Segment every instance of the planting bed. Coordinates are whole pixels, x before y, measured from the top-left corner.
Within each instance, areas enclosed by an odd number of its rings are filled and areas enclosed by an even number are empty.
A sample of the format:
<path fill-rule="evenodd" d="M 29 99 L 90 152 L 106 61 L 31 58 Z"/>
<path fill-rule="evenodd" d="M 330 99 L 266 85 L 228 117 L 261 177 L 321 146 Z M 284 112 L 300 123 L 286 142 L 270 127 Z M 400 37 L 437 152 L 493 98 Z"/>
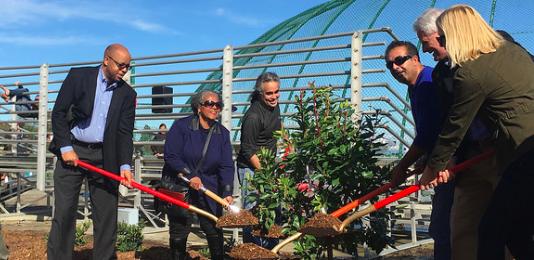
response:
<path fill-rule="evenodd" d="M 2 232 L 4 236 L 4 240 L 9 248 L 10 254 L 9 260 L 47 259 L 46 238 L 47 232 L 26 230 L 19 231 L 15 230 L 7 230 Z M 151 260 L 170 259 L 170 257 L 168 245 L 163 245 L 156 243 L 145 242 L 147 243 L 143 243 L 143 249 L 139 252 L 117 252 L 117 260 L 131 260 L 136 259 Z M 92 242 L 89 243 L 83 246 L 75 248 L 73 259 L 82 260 L 88 260 L 92 258 Z M 190 250 L 189 252 L 191 259 L 199 259 L 203 260 L 207 259 L 194 250 Z"/>
<path fill-rule="evenodd" d="M 269 250 L 258 246 L 252 243 L 244 243 L 246 244 L 241 244 L 234 247 L 228 255 L 234 259 L 246 260 L 253 259 L 261 259 L 265 260 L 270 259 L 278 259 L 278 256 Z"/>

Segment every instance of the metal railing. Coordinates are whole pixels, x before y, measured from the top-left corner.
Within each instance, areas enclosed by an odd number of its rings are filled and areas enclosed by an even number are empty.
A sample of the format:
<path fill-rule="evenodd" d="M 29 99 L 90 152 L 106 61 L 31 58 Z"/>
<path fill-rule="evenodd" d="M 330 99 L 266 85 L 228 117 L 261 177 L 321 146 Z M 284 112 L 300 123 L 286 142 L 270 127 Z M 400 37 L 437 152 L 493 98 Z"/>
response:
<path fill-rule="evenodd" d="M 329 85 L 340 98 L 349 100 L 360 114 L 380 114 L 388 120 L 380 126 L 388 138 L 402 147 L 410 144 L 414 137 L 413 118 L 404 112 L 410 109 L 403 90 L 386 72 L 383 62 L 383 50 L 387 42 L 398 39 L 388 27 L 358 31 L 255 44 L 192 52 L 136 57 L 132 60 L 131 69 L 124 78 L 138 92 L 134 136 L 135 154 L 134 167 L 138 181 L 146 183 L 155 178 L 162 161 L 153 157 L 146 146 L 161 146 L 164 142 L 152 140 L 152 135 L 158 131 L 157 126 L 162 122 L 168 125 L 174 120 L 191 114 L 187 101 L 199 89 L 211 88 L 221 92 L 224 105 L 220 122 L 231 131 L 234 145 L 238 144 L 241 118 L 249 104 L 248 97 L 252 91 L 253 83 L 259 73 L 268 70 L 277 71 L 282 81 L 281 96 L 282 116 L 287 127 L 292 128 L 292 123 L 288 118 L 293 112 L 293 93 L 312 90 L 301 81 L 316 81 L 318 86 Z M 0 138 L 0 146 L 4 148 L 3 154 L 33 160 L 34 164 L 27 167 L 14 162 L 11 168 L 0 169 L 7 172 L 28 171 L 36 173 L 36 179 L 32 183 L 38 190 L 50 192 L 53 186 L 49 176 L 54 167 L 54 156 L 46 150 L 51 137 L 50 124 L 50 114 L 62 82 L 71 67 L 99 65 L 100 61 L 22 66 L 0 67 L 0 79 L 6 82 L 20 81 L 29 90 L 26 94 L 32 97 L 39 96 L 39 101 L 34 100 L 25 102 L 13 100 L 0 105 Z M 135 191 L 131 191 L 133 204 L 155 225 L 159 217 L 145 206 L 148 198 Z M 16 111 L 16 104 L 38 104 L 38 109 L 25 112 Z M 365 34 L 375 34 L 383 36 L 383 41 L 362 42 Z M 157 86 L 171 87 L 173 93 L 157 94 L 150 93 Z M 171 98 L 171 104 L 154 104 L 153 98 Z M 28 154 L 22 154 L 17 148 L 17 144 L 26 146 Z M 152 109 L 170 109 L 168 113 L 153 113 Z M 306 56 L 301 60 L 289 58 L 300 56 Z M 86 206 L 82 215 L 88 215 Z M 4 163 L 10 163 L 5 159 L 0 159 Z M 24 131 L 23 138 L 17 137 Z M 4 84 L 13 88 L 14 84 Z M 320 44 L 305 45 L 311 42 Z M 26 118 L 19 116 L 23 112 Z M 234 113 L 231 108 L 238 108 Z"/>

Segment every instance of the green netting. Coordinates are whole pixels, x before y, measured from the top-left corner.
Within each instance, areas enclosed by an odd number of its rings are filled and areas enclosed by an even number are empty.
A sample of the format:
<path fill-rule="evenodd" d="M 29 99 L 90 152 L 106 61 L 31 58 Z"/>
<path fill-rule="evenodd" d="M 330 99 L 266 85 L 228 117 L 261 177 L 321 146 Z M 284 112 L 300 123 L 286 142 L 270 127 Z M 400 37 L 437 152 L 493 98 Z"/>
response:
<path fill-rule="evenodd" d="M 430 7 L 446 8 L 454 4 L 465 3 L 475 7 L 489 23 L 497 29 L 502 29 L 507 31 L 529 50 L 534 49 L 534 19 L 528 19 L 534 10 L 534 1 L 526 0 L 474 0 L 468 1 L 434 0 L 407 1 L 403 0 L 338 0 L 327 2 L 305 11 L 283 22 L 264 33 L 253 43 L 271 42 L 319 35 L 353 31 L 372 28 L 390 27 L 399 38 L 418 44 L 418 40 L 412 28 L 413 21 L 425 10 Z M 233 59 L 235 66 L 269 63 L 289 62 L 350 57 L 350 50 L 338 50 L 292 54 L 263 56 Z M 337 38 L 239 50 L 235 54 L 276 51 L 344 44 L 350 43 L 350 37 Z M 283 75 L 341 71 L 350 70 L 350 62 L 278 67 L 267 69 Z M 314 81 L 316 85 L 348 85 L 350 81 L 349 76 L 327 76 L 282 80 L 282 86 L 286 88 L 306 86 L 307 82 Z M 406 96 L 406 87 L 394 81 L 388 73 L 364 75 L 363 83 L 387 82 L 393 86 L 402 96 Z M 396 99 L 384 88 L 363 88 L 362 97 L 377 97 L 384 96 L 390 98 L 396 106 L 405 109 L 400 101 Z M 255 78 L 266 69 L 247 69 L 234 72 L 234 78 Z M 379 109 L 385 111 L 393 111 L 390 105 L 377 101 L 362 103 L 362 109 Z M 364 37 L 364 42 L 388 42 L 393 39 L 384 34 L 369 34 Z M 363 62 L 363 69 L 385 68 L 382 60 L 369 60 Z M 384 46 L 364 48 L 364 55 L 383 55 Z M 234 82 L 233 86 L 235 90 L 252 89 L 254 82 Z M 203 84 L 198 89 L 210 89 L 220 91 L 221 84 Z M 430 55 L 421 54 L 423 63 L 430 66 L 435 64 Z M 243 102 L 248 100 L 248 94 L 233 95 L 234 102 Z M 396 120 L 405 124 L 413 136 L 413 130 L 398 113 L 393 113 Z M 292 99 L 295 93 L 284 92 L 281 97 L 282 100 Z M 217 72 L 211 74 L 207 79 L 221 79 L 223 73 Z M 293 108 L 289 105 L 282 105 L 282 112 L 288 112 Z M 400 134 L 404 133 L 394 124 L 388 125 Z M 338 95 L 347 97 L 349 91 L 339 91 Z M 243 113 L 248 108 L 241 106 L 236 113 Z M 233 125 L 240 126 L 239 120 L 234 118 Z M 234 132 L 233 139 L 237 141 L 239 134 Z"/>

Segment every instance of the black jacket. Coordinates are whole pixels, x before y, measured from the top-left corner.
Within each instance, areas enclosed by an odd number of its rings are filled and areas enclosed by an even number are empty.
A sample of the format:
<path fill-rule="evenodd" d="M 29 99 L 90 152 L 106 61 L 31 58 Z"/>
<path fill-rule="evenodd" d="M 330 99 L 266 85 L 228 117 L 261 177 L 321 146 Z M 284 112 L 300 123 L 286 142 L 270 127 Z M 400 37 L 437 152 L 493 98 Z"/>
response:
<path fill-rule="evenodd" d="M 273 132 L 281 129 L 280 111 L 279 106 L 272 108 L 268 107 L 263 101 L 259 100 L 258 101 L 254 101 L 244 116 L 241 125 L 241 143 L 237 161 L 239 168 L 253 168 L 250 164 L 250 158 L 262 148 L 270 149 L 274 153 L 276 153 L 276 144 L 277 140 L 273 137 Z"/>
<path fill-rule="evenodd" d="M 52 129 L 54 137 L 50 145 L 49 150 L 60 158 L 60 148 L 66 146 L 72 146 L 70 131 L 77 123 L 92 117 L 98 73 L 101 66 L 93 67 L 72 68 L 69 72 L 60 89 L 52 113 Z M 103 165 L 106 170 L 117 173 L 120 171 L 120 165 L 127 164 L 131 166 L 133 150 L 133 131 L 135 116 L 135 108 L 136 92 L 125 82 L 121 80 L 116 88 L 113 92 L 112 98 L 107 117 L 103 143 Z"/>

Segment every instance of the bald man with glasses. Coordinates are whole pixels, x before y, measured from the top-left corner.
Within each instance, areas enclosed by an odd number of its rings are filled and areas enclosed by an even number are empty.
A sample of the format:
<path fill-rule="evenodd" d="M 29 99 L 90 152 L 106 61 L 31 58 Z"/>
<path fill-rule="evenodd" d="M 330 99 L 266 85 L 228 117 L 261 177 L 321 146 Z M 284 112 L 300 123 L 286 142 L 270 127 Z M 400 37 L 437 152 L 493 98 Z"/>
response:
<path fill-rule="evenodd" d="M 133 149 L 133 142 L 132 138 L 135 115 L 135 106 L 136 92 L 122 79 L 130 67 L 131 56 L 127 48 L 119 44 L 113 44 L 106 47 L 102 64 L 94 67 L 71 68 L 60 89 L 52 113 L 52 129 L 54 138 L 48 148 L 59 158 L 54 173 L 54 189 L 55 203 L 54 216 L 48 242 L 48 260 L 72 259 L 74 244 L 78 200 L 81 186 L 87 177 L 89 185 L 94 233 L 93 259 L 116 259 L 115 248 L 117 225 L 118 187 L 119 183 L 95 173 L 77 167 L 77 159 L 85 161 L 98 167 L 118 174 L 126 179 L 121 183 L 129 187 L 132 179 L 131 164 Z"/>

